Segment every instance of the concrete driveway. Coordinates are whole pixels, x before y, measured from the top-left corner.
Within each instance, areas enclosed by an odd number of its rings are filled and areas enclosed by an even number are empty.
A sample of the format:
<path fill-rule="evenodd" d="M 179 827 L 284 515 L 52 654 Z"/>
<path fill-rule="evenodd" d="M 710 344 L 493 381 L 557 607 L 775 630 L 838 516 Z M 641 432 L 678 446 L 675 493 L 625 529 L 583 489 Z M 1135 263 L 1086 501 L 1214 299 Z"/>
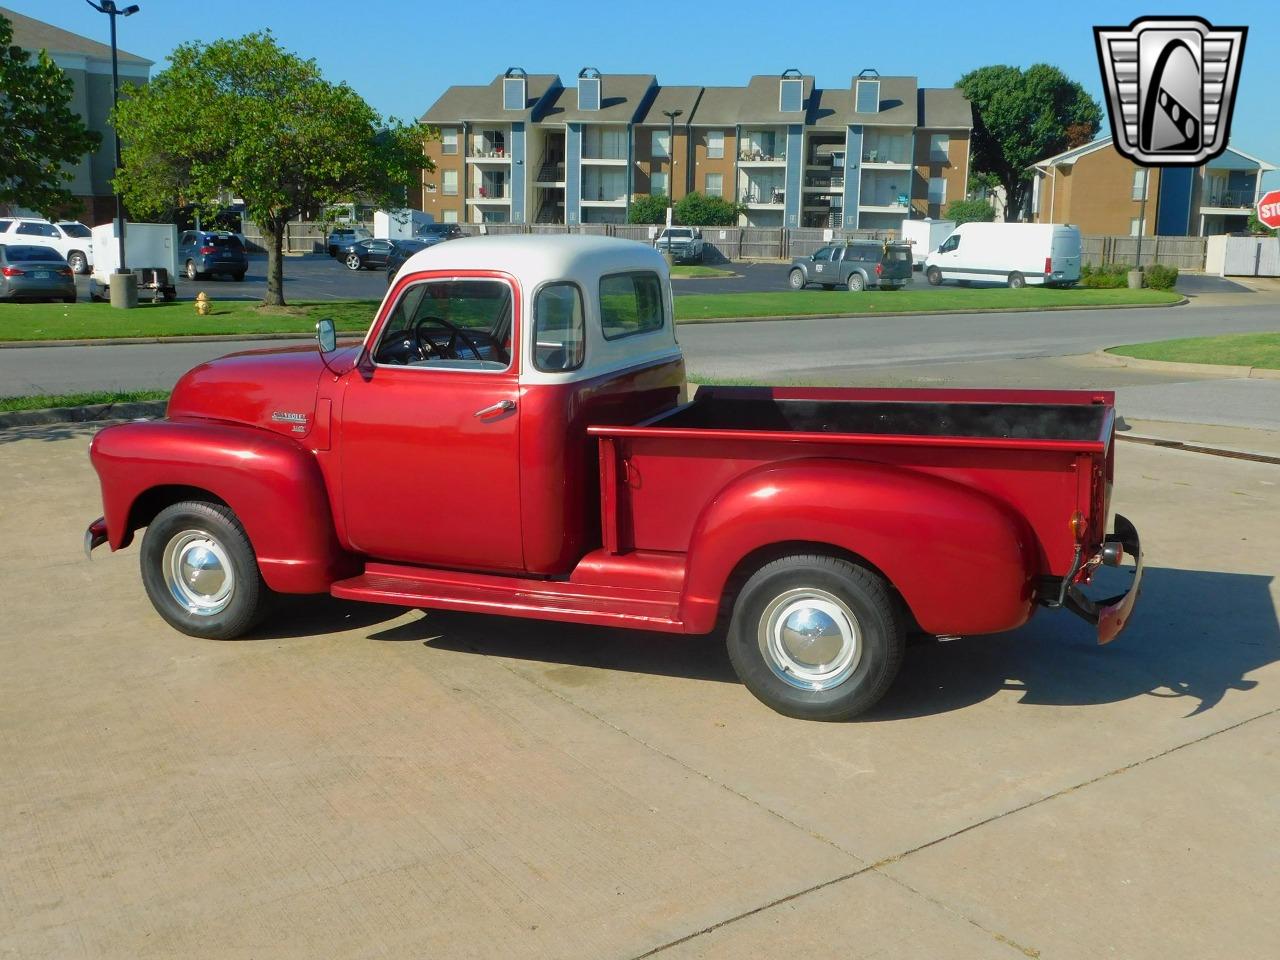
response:
<path fill-rule="evenodd" d="M 100 510 L 82 428 L 0 433 L 0 573 L 5 609 L 0 638 L 0 957 L 78 958 L 553 957 L 559 958 L 716 957 L 1258 957 L 1271 955 L 1279 938 L 1280 680 L 1275 543 L 1280 534 L 1280 472 L 1276 467 L 1123 444 L 1114 504 L 1140 526 L 1150 567 L 1133 627 L 1106 649 L 1073 616 L 1044 613 L 1015 634 L 913 645 L 900 679 L 880 709 L 861 722 L 825 726 L 773 715 L 735 682 L 718 642 L 319 601 L 292 603 L 255 639 L 221 644 L 178 636 L 153 614 L 138 584 L 136 547 L 86 563 L 79 549 L 83 528 Z"/>

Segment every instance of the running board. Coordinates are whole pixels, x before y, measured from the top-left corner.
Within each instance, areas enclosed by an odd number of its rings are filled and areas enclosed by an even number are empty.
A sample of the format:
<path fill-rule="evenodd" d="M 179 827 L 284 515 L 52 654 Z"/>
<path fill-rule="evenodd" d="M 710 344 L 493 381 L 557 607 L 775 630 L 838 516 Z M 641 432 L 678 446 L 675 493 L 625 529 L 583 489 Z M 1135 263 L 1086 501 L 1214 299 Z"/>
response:
<path fill-rule="evenodd" d="M 336 598 L 396 605 L 494 614 L 503 616 L 553 620 L 676 633 L 686 632 L 679 618 L 679 594 L 675 592 L 423 569 L 392 564 L 368 563 L 364 574 L 333 583 L 330 592 Z"/>

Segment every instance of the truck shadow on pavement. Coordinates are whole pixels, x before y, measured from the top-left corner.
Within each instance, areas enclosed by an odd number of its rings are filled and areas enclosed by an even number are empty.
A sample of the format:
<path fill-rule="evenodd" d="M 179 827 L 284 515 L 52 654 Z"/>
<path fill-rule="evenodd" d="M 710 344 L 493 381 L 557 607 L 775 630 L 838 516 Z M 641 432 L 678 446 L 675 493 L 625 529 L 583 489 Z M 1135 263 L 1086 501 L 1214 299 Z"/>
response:
<path fill-rule="evenodd" d="M 883 701 L 859 721 L 884 722 L 942 714 L 978 704 L 1003 691 L 1021 692 L 1020 704 L 1085 706 L 1115 703 L 1142 696 L 1185 699 L 1187 717 L 1212 709 L 1231 691 L 1251 691 L 1259 682 L 1248 675 L 1280 659 L 1280 629 L 1269 576 L 1147 567 L 1141 598 L 1130 627 L 1108 646 L 1098 646 L 1092 627 L 1066 611 L 1039 610 L 1027 626 L 1005 634 L 909 644 L 901 673 Z M 721 636 L 691 637 L 429 610 L 419 619 L 372 635 L 372 639 L 415 641 L 431 648 L 566 666 L 736 683 Z"/>

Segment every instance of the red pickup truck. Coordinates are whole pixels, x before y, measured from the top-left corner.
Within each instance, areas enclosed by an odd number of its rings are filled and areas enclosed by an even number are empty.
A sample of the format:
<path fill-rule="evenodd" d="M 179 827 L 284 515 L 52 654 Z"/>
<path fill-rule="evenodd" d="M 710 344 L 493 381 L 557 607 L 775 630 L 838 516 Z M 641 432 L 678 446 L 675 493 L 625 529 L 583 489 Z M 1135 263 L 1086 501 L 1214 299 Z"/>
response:
<path fill-rule="evenodd" d="M 1105 392 L 702 387 L 689 402 L 665 262 L 645 245 L 599 237 L 470 238 L 424 250 L 402 268 L 361 344 L 336 347 L 332 323 L 319 324 L 319 346 L 241 352 L 195 367 L 176 384 L 165 419 L 112 426 L 95 435 L 90 456 L 100 478 L 105 514 L 86 531 L 86 547 L 124 548 L 143 527 L 141 578 L 158 613 L 178 630 L 197 637 L 232 638 L 254 628 L 277 593 L 325 593 L 357 600 L 693 634 L 726 625 L 730 660 L 747 687 L 766 704 L 790 716 L 834 720 L 862 713 L 882 696 L 899 668 L 908 631 L 951 636 L 1010 630 L 1026 622 L 1038 605 L 1068 608 L 1096 625 L 1100 642 L 1114 638 L 1131 614 L 1142 569 L 1137 533 L 1122 516 L 1105 532 L 1114 465 L 1113 395 Z M 1099 564 L 1120 564 L 1127 554 L 1135 563 L 1134 581 L 1126 595 L 1094 601 L 1084 591 Z"/>

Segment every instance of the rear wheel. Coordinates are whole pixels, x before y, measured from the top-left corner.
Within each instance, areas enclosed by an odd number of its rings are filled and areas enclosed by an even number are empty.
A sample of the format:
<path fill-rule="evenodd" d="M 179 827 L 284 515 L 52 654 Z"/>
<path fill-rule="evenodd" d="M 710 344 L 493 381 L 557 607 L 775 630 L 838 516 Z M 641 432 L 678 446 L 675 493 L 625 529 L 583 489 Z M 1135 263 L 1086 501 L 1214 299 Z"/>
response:
<path fill-rule="evenodd" d="M 788 282 L 791 289 L 798 290 L 802 289 L 805 285 L 804 272 L 798 269 L 794 269 L 789 273 Z"/>
<path fill-rule="evenodd" d="M 845 720 L 866 711 L 885 694 L 900 667 L 905 643 L 905 618 L 886 582 L 871 570 L 840 558 L 818 555 L 792 555 L 768 563 L 749 578 L 736 599 L 727 639 L 729 657 L 739 678 L 757 698 L 781 714 L 802 719 Z"/>
<path fill-rule="evenodd" d="M 203 279 L 206 275 L 198 270 L 193 260 L 188 260 L 186 264 L 185 271 L 188 280 L 193 280 Z"/>
<path fill-rule="evenodd" d="M 359 271 L 362 267 L 360 257 L 354 253 L 350 253 L 345 260 L 345 264 L 348 269 L 354 271 Z"/>
<path fill-rule="evenodd" d="M 866 280 L 861 274 L 855 271 L 851 273 L 846 282 L 847 287 L 850 292 L 863 292 L 866 288 Z"/>
<path fill-rule="evenodd" d="M 926 271 L 926 277 L 930 285 L 936 286 L 941 285 L 943 279 L 942 274 L 939 268 L 935 266 L 929 267 Z"/>
<path fill-rule="evenodd" d="M 265 615 L 271 592 L 262 579 L 250 541 L 235 514 L 225 505 L 187 500 L 163 509 L 148 526 L 141 551 L 141 574 L 148 597 L 161 617 L 176 629 L 191 636 L 213 639 L 232 639 L 249 631 Z"/>
<path fill-rule="evenodd" d="M 1026 284 L 1025 277 L 1019 272 L 1016 271 L 1009 274 L 1007 282 L 1009 288 L 1016 289 L 1022 289 Z"/>

